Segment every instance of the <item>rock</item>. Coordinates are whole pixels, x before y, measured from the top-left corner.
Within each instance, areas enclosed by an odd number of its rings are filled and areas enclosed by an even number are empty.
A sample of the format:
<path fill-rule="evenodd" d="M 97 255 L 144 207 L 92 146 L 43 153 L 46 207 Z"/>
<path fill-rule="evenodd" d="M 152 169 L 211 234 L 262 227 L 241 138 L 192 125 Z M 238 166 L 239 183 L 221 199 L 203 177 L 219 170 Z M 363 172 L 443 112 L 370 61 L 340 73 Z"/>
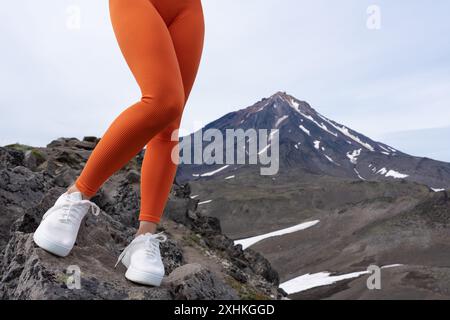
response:
<path fill-rule="evenodd" d="M 237 295 L 233 290 L 233 289 L 204 267 L 196 263 L 186 264 L 174 270 L 166 280 L 167 285 L 170 287 L 175 299 L 190 300 L 211 300 L 238 299 Z"/>
<path fill-rule="evenodd" d="M 78 171 L 71 168 L 65 167 L 64 166 L 62 170 L 57 170 L 57 173 L 58 172 L 54 178 L 55 185 L 66 188 L 72 185 L 76 179 L 78 175 Z"/>
<path fill-rule="evenodd" d="M 190 185 L 186 183 L 181 185 L 176 182 L 175 182 L 172 189 L 172 192 L 176 197 L 181 198 L 189 198 L 189 197 L 191 193 L 191 189 Z"/>
<path fill-rule="evenodd" d="M 32 239 L 32 235 L 18 232 L 13 235 L 7 248 L 3 260 L 3 266 L 0 284 L 0 298 L 5 299 L 44 299 L 48 300 L 61 299 L 171 299 L 171 292 L 166 288 L 148 288 L 131 284 L 123 276 L 123 272 L 105 266 L 97 265 L 97 261 L 109 258 L 109 263 L 113 263 L 112 257 L 94 257 L 95 252 L 88 256 L 79 252 L 65 259 L 61 259 L 53 256 L 36 247 Z M 79 282 L 79 289 L 72 287 L 73 282 L 70 278 L 74 276 L 70 271 L 71 267 L 81 271 Z"/>
<path fill-rule="evenodd" d="M 229 273 L 230 275 L 239 282 L 243 283 L 247 282 L 247 278 L 245 274 L 242 270 L 238 268 L 234 265 L 230 268 Z"/>
<path fill-rule="evenodd" d="M 177 198 L 171 195 L 170 200 L 167 204 L 164 212 L 164 216 L 178 223 L 185 225 L 189 225 L 191 222 L 187 214 L 188 212 L 187 208 L 189 205 L 189 199 L 181 198 Z"/>
<path fill-rule="evenodd" d="M 74 144 L 73 143 L 72 147 L 79 148 L 79 149 L 92 150 L 95 148 L 96 144 L 95 142 L 81 141 Z"/>
<path fill-rule="evenodd" d="M 139 184 L 130 184 L 123 176 L 119 182 L 111 181 L 107 183 L 93 199 L 97 203 L 113 218 L 123 224 L 129 226 L 137 227 L 139 222 L 138 221 L 140 198 Z"/>
<path fill-rule="evenodd" d="M 17 166 L 23 165 L 24 156 L 23 152 L 10 147 L 4 148 L 5 147 L 0 147 L 0 169 L 13 168 Z"/>
<path fill-rule="evenodd" d="M 98 143 L 98 142 L 100 139 L 94 136 L 87 136 L 83 138 L 83 141 L 88 142 Z"/>
<path fill-rule="evenodd" d="M 84 160 L 78 153 L 74 153 L 67 150 L 58 150 L 58 152 L 55 158 L 56 161 L 62 164 L 65 164 L 72 168 L 76 167 L 79 168 L 81 163 Z"/>
<path fill-rule="evenodd" d="M 60 138 L 51 142 L 47 145 L 47 148 L 53 148 L 58 147 L 67 146 L 71 144 L 75 144 L 79 142 L 80 141 L 76 138 Z"/>
<path fill-rule="evenodd" d="M 259 253 L 251 249 L 242 250 L 242 245 L 235 246 L 232 240 L 221 233 L 220 222 L 217 218 L 201 216 L 193 224 L 193 229 L 201 234 L 203 239 L 209 247 L 222 251 L 230 260 L 239 270 L 244 269 L 250 270 L 261 277 L 265 280 L 275 285 L 279 285 L 279 280 L 278 273 L 274 270 L 266 259 Z M 245 278 L 240 274 L 232 270 L 230 274 L 238 281 L 241 281 Z"/>
<path fill-rule="evenodd" d="M 198 215 L 196 219 L 192 221 L 193 227 L 192 225 L 193 229 L 194 230 L 198 232 L 205 237 L 210 239 L 210 240 L 214 238 L 214 236 L 221 235 L 221 230 L 220 221 L 218 218 Z"/>
<path fill-rule="evenodd" d="M 48 209 L 53 205 L 60 195 L 64 192 L 64 188 L 54 187 L 48 191 L 37 205 L 27 209 L 24 214 L 19 217 L 12 225 L 10 229 L 12 233 L 13 232 L 32 233 L 37 228 L 42 217 Z"/>
<path fill-rule="evenodd" d="M 259 253 L 251 249 L 246 249 L 243 253 L 244 256 L 249 263 L 249 267 L 257 274 L 261 275 L 265 279 L 271 283 L 276 284 L 274 285 L 279 285 L 279 278 L 278 274 L 271 266 L 267 259 L 266 259 Z"/>
<path fill-rule="evenodd" d="M 181 250 L 175 241 L 171 240 L 162 244 L 161 249 L 166 272 L 170 274 L 164 281 L 161 287 L 148 287 L 136 285 L 126 280 L 123 276 L 125 270 L 123 266 L 113 269 L 119 245 L 125 246 L 132 236 L 132 230 L 128 230 L 117 224 L 106 215 L 102 213 L 97 222 L 95 217 L 88 217 L 82 227 L 76 245 L 70 255 L 63 259 L 52 255 L 37 247 L 32 240 L 32 234 L 21 231 L 29 231 L 27 220 L 33 228 L 38 224 L 31 213 L 27 213 L 15 226 L 12 236 L 6 248 L 1 267 L 0 290 L 0 297 L 6 299 L 160 299 L 236 299 L 237 295 L 233 290 L 210 271 L 197 264 L 181 264 L 183 260 Z M 74 289 L 70 288 L 70 268 L 80 270 L 80 289 Z"/>
<path fill-rule="evenodd" d="M 76 244 L 70 255 L 64 258 L 58 258 L 38 248 L 32 240 L 32 235 L 45 213 L 76 178 L 89 155 L 94 139 L 61 138 L 51 142 L 46 149 L 17 145 L 13 148 L 0 148 L 0 298 L 6 299 L 235 299 L 253 297 L 282 297 L 277 291 L 277 286 L 263 278 L 271 274 L 270 266 L 264 262 L 264 258 L 250 252 L 244 256 L 242 249 L 221 233 L 220 222 L 217 218 L 206 217 L 197 211 L 197 200 L 190 199 L 190 188 L 188 184 L 174 185 L 161 223 L 157 231 L 167 231 L 168 241 L 161 244 L 161 254 L 165 266 L 166 276 L 161 287 L 147 287 L 134 284 L 124 278 L 125 268 L 121 265 L 114 269 L 115 262 L 120 253 L 134 237 L 138 223 L 140 195 L 139 173 L 138 168 L 142 162 L 142 151 L 125 167 L 108 180 L 93 200 L 102 210 L 98 217 L 88 214 L 81 225 Z M 67 270 L 80 270 L 80 289 L 70 289 L 73 275 Z M 221 267 L 209 268 L 194 261 L 210 264 L 216 264 Z M 192 238 L 192 234 L 196 234 L 194 243 L 183 239 Z M 32 150 L 38 150 L 41 157 L 34 154 Z M 186 262 L 186 253 L 190 261 Z"/>
<path fill-rule="evenodd" d="M 9 238 L 9 230 L 13 223 L 29 209 L 35 207 L 40 202 L 45 191 L 53 186 L 52 181 L 42 172 L 37 173 L 33 172 L 27 168 L 20 166 L 10 169 L 0 170 L 0 252 L 3 250 Z"/>
<path fill-rule="evenodd" d="M 204 216 L 196 212 L 194 219 L 192 219 L 190 214 L 183 214 L 178 210 L 172 210 L 168 216 L 176 222 L 185 224 L 191 227 L 193 231 L 199 234 L 208 247 L 219 251 L 231 261 L 233 267 L 228 270 L 228 274 L 239 282 L 246 282 L 247 278 L 244 273 L 237 271 L 244 269 L 256 274 L 266 281 L 274 285 L 279 285 L 279 274 L 274 270 L 266 259 L 259 253 L 250 249 L 242 250 L 242 245 L 235 246 L 233 241 L 224 235 L 221 230 L 219 218 Z M 192 201 L 192 199 L 187 200 L 183 199 L 185 202 Z M 179 212 L 177 215 L 172 212 Z"/>
<path fill-rule="evenodd" d="M 198 217 L 199 219 L 199 217 L 196 211 L 195 211 L 188 209 L 186 213 L 187 217 L 192 220 L 196 220 Z"/>
<path fill-rule="evenodd" d="M 41 164 L 45 162 L 46 158 L 46 156 L 37 149 L 33 149 L 25 152 L 23 162 L 26 167 L 33 171 L 36 171 Z"/>

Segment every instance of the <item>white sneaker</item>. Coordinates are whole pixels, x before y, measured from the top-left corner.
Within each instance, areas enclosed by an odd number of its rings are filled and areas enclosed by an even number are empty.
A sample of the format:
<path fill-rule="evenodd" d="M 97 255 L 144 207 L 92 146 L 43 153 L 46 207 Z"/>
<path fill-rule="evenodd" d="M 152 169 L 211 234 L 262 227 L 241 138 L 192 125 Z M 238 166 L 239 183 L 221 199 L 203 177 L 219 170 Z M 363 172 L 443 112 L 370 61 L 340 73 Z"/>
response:
<path fill-rule="evenodd" d="M 164 276 L 165 271 L 160 252 L 159 243 L 167 241 L 167 236 L 161 232 L 156 234 L 147 233 L 136 237 L 123 251 L 119 257 L 115 267 L 121 262 L 124 264 L 127 269 L 125 276 L 128 280 L 141 284 L 156 286 L 160 286 L 162 280 Z"/>
<path fill-rule="evenodd" d="M 82 220 L 91 208 L 94 215 L 98 215 L 101 209 L 95 204 L 88 200 L 83 200 L 81 193 L 77 192 L 70 194 L 66 192 L 59 197 L 53 207 L 48 210 L 44 215 L 40 224 L 33 236 L 34 241 L 39 247 L 56 255 L 63 257 L 67 256 L 70 252 L 74 245 L 79 229 Z"/>

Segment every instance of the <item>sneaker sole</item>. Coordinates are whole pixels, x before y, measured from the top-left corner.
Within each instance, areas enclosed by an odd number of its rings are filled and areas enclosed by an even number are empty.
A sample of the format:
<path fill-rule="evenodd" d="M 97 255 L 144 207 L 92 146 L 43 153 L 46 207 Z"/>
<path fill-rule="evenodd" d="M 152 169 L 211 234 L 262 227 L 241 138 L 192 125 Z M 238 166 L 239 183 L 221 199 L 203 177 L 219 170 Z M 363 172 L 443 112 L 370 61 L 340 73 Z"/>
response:
<path fill-rule="evenodd" d="M 33 239 L 36 245 L 37 245 L 41 248 L 53 254 L 58 256 L 63 257 L 67 256 L 70 252 L 72 248 L 68 248 L 54 241 L 50 240 L 43 235 L 39 232 L 38 231 L 33 234 Z"/>
<path fill-rule="evenodd" d="M 131 267 L 129 267 L 126 272 L 125 275 L 126 278 L 131 281 L 140 284 L 154 286 L 160 286 L 161 282 L 162 282 L 163 276 L 157 275 L 147 272 L 141 271 Z"/>

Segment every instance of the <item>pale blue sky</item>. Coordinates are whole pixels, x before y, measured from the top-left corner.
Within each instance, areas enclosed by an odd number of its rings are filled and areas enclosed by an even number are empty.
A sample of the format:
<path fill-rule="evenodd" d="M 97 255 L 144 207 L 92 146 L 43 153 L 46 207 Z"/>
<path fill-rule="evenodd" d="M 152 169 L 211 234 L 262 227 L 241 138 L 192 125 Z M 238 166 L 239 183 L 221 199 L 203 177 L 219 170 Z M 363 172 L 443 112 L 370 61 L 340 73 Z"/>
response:
<path fill-rule="evenodd" d="M 450 127 L 450 23 L 448 17 L 450 2 L 446 0 L 385 0 L 381 1 L 349 0 L 340 1 L 324 0 L 203 0 L 206 23 L 206 34 L 204 54 L 197 81 L 183 118 L 183 129 L 190 131 L 201 123 L 205 124 L 227 113 L 247 106 L 280 90 L 307 101 L 321 113 L 358 131 L 408 152 L 450 161 L 450 148 L 445 148 L 450 138 L 449 130 L 431 130 L 436 138 L 431 139 L 419 129 Z M 2 38 L 0 54 L 0 145 L 17 142 L 43 146 L 52 139 L 63 136 L 101 135 L 118 113 L 139 98 L 139 91 L 117 47 L 109 21 L 108 0 L 17 0 L 3 3 L 0 9 L 0 34 Z M 374 4 L 381 8 L 381 30 L 367 29 L 367 7 Z M 81 9 L 80 29 L 67 28 L 70 5 Z M 409 134 L 390 134 L 398 131 L 414 131 Z"/>

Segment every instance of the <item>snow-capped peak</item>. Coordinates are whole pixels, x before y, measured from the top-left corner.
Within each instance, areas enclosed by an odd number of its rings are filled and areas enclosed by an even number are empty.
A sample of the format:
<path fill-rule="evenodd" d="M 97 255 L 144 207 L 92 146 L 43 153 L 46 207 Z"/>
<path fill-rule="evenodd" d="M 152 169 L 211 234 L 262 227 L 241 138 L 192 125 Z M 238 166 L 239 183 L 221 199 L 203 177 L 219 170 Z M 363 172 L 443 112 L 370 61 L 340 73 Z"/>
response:
<path fill-rule="evenodd" d="M 279 131 L 280 161 L 281 166 L 298 167 L 323 174 L 337 175 L 365 180 L 380 179 L 404 179 L 426 181 L 434 187 L 448 186 L 438 178 L 440 174 L 431 174 L 423 178 L 415 172 L 423 167 L 418 165 L 419 158 L 412 157 L 395 149 L 383 143 L 375 141 L 345 125 L 339 123 L 318 112 L 306 102 L 299 100 L 284 92 L 278 92 L 273 95 L 259 101 L 253 105 L 241 110 L 230 113 L 207 125 L 207 128 L 214 128 L 224 132 L 228 129 L 262 129 Z M 213 168 L 201 168 L 190 175 L 195 174 L 200 178 L 205 174 L 221 168 L 219 165 Z M 450 172 L 450 169 L 443 169 L 438 172 Z M 442 164 L 436 164 L 436 168 L 441 168 Z M 229 173 L 220 171 L 216 175 Z M 224 171 L 229 171 L 227 167 Z"/>

